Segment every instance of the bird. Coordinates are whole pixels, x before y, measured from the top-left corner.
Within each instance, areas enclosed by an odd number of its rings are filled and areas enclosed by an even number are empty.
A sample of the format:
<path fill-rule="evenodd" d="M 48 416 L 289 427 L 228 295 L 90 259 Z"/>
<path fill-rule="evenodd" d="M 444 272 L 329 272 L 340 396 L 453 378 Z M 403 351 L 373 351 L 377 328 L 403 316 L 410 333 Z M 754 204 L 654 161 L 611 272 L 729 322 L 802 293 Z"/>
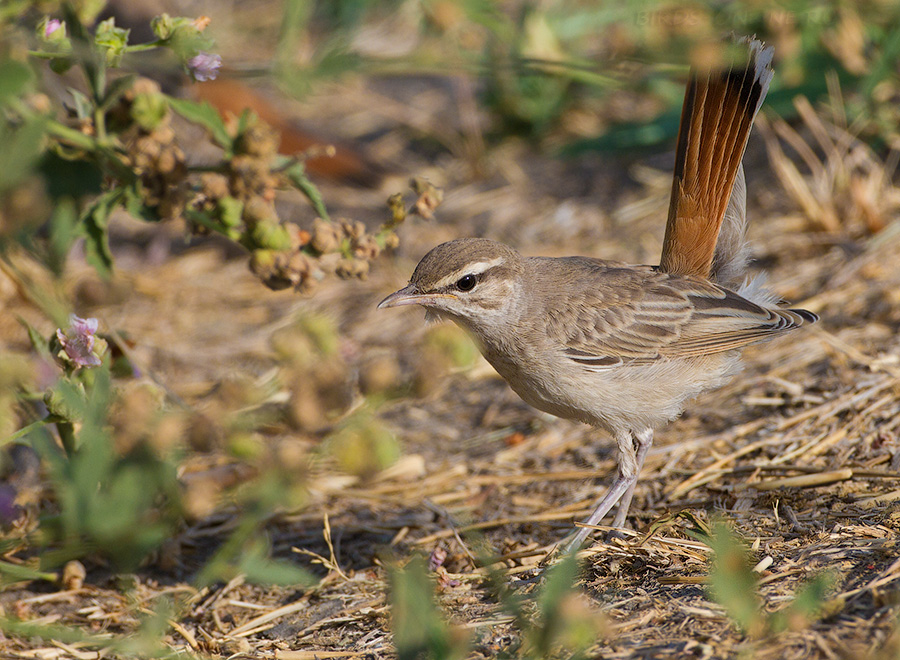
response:
<path fill-rule="evenodd" d="M 767 340 L 819 320 L 811 311 L 783 307 L 758 277 L 747 278 L 746 198 L 742 159 L 753 122 L 772 80 L 772 49 L 755 38 L 744 38 L 747 60 L 717 69 L 691 68 L 681 115 L 670 204 L 659 266 L 634 265 L 588 257 L 527 257 L 506 244 L 480 237 L 460 238 L 437 245 L 420 260 L 406 286 L 384 298 L 378 309 L 418 304 L 426 309 L 426 321 L 451 320 L 472 334 L 484 357 L 526 403 L 544 412 L 604 429 L 613 437 L 617 448 L 617 474 L 590 516 L 565 545 L 567 549 L 581 548 L 595 526 L 618 504 L 612 527 L 624 527 L 640 471 L 653 441 L 654 430 L 682 414 L 687 402 L 705 390 L 719 387 L 740 371 L 740 348 Z"/>

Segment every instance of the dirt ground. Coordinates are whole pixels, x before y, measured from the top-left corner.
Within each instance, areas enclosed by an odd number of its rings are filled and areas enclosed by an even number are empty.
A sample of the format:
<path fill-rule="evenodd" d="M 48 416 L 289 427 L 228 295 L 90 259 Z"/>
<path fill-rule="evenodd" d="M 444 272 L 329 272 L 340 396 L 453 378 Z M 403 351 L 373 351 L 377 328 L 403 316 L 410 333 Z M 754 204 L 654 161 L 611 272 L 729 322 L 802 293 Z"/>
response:
<path fill-rule="evenodd" d="M 380 259 L 364 283 L 327 279 L 312 298 L 267 290 L 247 271 L 246 257 L 211 240 L 184 247 L 180 227 L 147 227 L 122 219 L 115 228 L 116 278 L 106 285 L 75 258 L 65 283 L 81 313 L 129 335 L 140 366 L 190 405 L 203 409 L 210 391 L 233 380 L 265 381 L 280 366 L 271 338 L 300 316 L 323 315 L 338 329 L 340 354 L 355 382 L 380 363 L 407 392 L 377 405 L 374 415 L 398 437 L 401 458 L 385 471 L 360 477 L 346 474 L 333 459 L 311 461 L 306 474 L 306 505 L 275 514 L 266 529 L 277 557 L 297 558 L 291 547 L 330 557 L 323 533 L 326 515 L 338 571 L 314 567 L 322 582 L 313 589 L 256 588 L 239 580 L 197 592 L 188 583 L 201 557 L 224 538 L 230 515 L 220 510 L 183 530 L 177 568 L 137 570 L 135 591 L 147 608 L 162 593 L 183 595 L 187 604 L 166 640 L 172 647 L 226 657 L 393 657 L 385 559 L 447 551 L 438 599 L 445 613 L 472 641 L 472 657 L 491 657 L 507 649 L 517 634 L 472 561 L 473 534 L 480 534 L 515 577 L 528 572 L 588 512 L 613 477 L 615 455 L 609 438 L 585 426 L 539 414 L 520 401 L 482 360 L 457 368 L 435 359 L 420 309 L 375 311 L 380 298 L 402 286 L 426 249 L 453 236 L 484 236 L 509 242 L 527 254 L 578 254 L 655 264 L 660 250 L 670 179 L 665 155 L 640 160 L 600 154 L 565 160 L 514 139 L 487 148 L 477 162 L 427 134 L 458 123 L 456 89 L 442 79 L 353 82 L 288 106 L 300 122 L 357 145 L 393 172 L 378 190 L 320 181 L 332 213 L 375 224 L 385 219 L 387 194 L 405 190 L 408 175 L 428 176 L 446 195 L 433 220 L 411 219 L 399 230 L 401 245 L 393 256 Z M 823 318 L 815 327 L 745 351 L 744 372 L 725 388 L 699 396 L 680 419 L 658 432 L 631 505 L 636 534 L 605 544 L 600 531 L 584 553 L 580 586 L 607 625 L 589 654 L 606 658 L 897 658 L 900 567 L 900 379 L 900 225 L 896 221 L 872 236 L 821 233 L 789 203 L 756 133 L 746 158 L 754 268 L 765 268 L 774 291 Z M 687 520 L 672 515 L 684 510 L 704 521 L 723 516 L 752 548 L 766 608 L 774 611 L 789 602 L 799 585 L 828 568 L 835 574 L 828 614 L 811 625 L 756 640 L 743 635 L 703 587 L 710 552 L 686 534 Z M 2 595 L 2 604 L 35 620 L 125 634 L 137 625 L 130 603 L 101 567 L 90 567 L 84 588 L 59 592 L 31 585 Z M 76 644 L 8 638 L 2 644 L 6 657 L 91 658 L 97 655 Z M 5 286 L 0 340 L 9 348 L 22 348 L 27 340 L 13 315 L 19 313 L 49 332 L 46 322 Z M 266 443 L 293 443 L 313 455 L 331 427 L 301 432 L 282 423 L 261 434 Z M 192 460 L 186 475 L 229 462 L 219 455 Z M 294 204 L 296 220 L 308 223 L 307 208 Z M 450 334 L 451 346 L 466 351 L 463 338 Z M 781 478 L 807 476 L 799 486 Z"/>

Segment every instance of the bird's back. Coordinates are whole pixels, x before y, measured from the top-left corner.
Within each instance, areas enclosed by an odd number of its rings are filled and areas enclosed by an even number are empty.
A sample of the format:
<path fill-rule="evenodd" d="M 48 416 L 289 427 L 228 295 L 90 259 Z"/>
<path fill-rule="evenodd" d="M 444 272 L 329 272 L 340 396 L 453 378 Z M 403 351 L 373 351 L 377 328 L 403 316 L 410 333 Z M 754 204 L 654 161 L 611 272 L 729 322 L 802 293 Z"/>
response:
<path fill-rule="evenodd" d="M 656 426 L 679 415 L 686 401 L 706 389 L 718 386 L 739 370 L 738 349 L 748 344 L 766 340 L 817 319 L 813 313 L 758 305 L 723 287 L 698 278 L 663 273 L 651 266 L 633 266 L 584 257 L 530 258 L 524 259 L 527 303 L 520 308 L 519 318 L 501 333 L 503 345 L 489 335 L 479 337 L 486 358 L 525 401 L 545 412 L 613 429 L 624 427 L 636 429 Z"/>

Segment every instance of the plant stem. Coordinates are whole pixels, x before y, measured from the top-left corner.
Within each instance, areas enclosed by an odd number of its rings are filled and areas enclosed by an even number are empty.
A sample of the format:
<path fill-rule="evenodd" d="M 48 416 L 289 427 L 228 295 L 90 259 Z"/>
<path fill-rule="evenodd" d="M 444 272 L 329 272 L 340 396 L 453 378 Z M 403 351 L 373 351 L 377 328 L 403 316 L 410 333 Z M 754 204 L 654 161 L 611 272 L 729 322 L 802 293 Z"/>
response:
<path fill-rule="evenodd" d="M 30 423 L 6 438 L 2 444 L 4 445 L 9 444 L 20 438 L 25 436 L 33 430 L 49 424 L 46 418 Z"/>
<path fill-rule="evenodd" d="M 74 425 L 70 422 L 63 422 L 61 421 L 56 423 L 60 438 L 64 449 L 68 457 L 70 458 L 75 454 L 76 448 L 76 440 L 74 430 Z"/>
<path fill-rule="evenodd" d="M 123 52 L 130 53 L 134 53 L 148 51 L 164 46 L 167 41 L 160 39 L 155 41 L 142 44 L 135 44 L 126 46 Z"/>

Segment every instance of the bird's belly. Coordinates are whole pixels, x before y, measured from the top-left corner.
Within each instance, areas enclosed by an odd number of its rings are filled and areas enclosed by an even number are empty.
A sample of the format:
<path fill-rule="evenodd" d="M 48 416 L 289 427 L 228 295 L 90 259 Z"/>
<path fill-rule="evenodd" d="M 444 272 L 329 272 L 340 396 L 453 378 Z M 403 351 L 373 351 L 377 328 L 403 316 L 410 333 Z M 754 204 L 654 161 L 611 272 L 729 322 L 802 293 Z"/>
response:
<path fill-rule="evenodd" d="M 737 352 L 722 353 L 696 358 L 672 360 L 661 359 L 650 364 L 626 365 L 595 372 L 589 371 L 576 364 L 561 366 L 537 365 L 485 352 L 485 357 L 518 395 L 528 404 L 547 413 L 605 428 L 612 433 L 656 427 L 680 415 L 687 401 L 704 390 L 720 386 L 740 370 Z"/>

